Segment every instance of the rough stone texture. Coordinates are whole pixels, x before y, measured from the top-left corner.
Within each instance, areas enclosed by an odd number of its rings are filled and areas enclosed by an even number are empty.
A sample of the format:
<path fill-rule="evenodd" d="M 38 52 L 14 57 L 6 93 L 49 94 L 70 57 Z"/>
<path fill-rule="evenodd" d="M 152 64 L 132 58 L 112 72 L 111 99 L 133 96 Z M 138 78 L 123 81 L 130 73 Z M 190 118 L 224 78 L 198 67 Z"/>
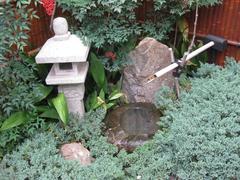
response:
<path fill-rule="evenodd" d="M 71 143 L 69 144 L 63 144 L 65 145 L 61 146 L 60 151 L 61 155 L 67 160 L 77 160 L 83 165 L 90 165 L 91 163 L 91 159 L 92 159 L 89 151 L 85 148 L 84 147 L 81 143 Z"/>
<path fill-rule="evenodd" d="M 157 121 L 159 120 L 160 114 L 157 110 L 154 105 L 147 103 L 133 103 L 135 104 L 130 104 L 119 107 L 114 110 L 107 115 L 105 122 L 107 129 L 106 135 L 108 136 L 108 140 L 112 143 L 120 148 L 123 148 L 130 152 L 134 150 L 138 146 L 143 144 L 149 139 L 153 136 L 158 129 Z"/>
<path fill-rule="evenodd" d="M 58 92 L 60 93 L 64 93 L 65 97 L 66 97 L 69 111 L 70 112 L 74 114 L 78 114 L 79 116 L 83 116 L 85 112 L 84 104 L 83 101 L 85 89 L 84 84 L 74 84 L 72 85 L 59 85 L 58 88 Z"/>
<path fill-rule="evenodd" d="M 123 91 L 127 96 L 129 102 L 153 102 L 154 95 L 156 91 L 157 91 L 164 85 L 171 87 L 173 87 L 174 83 L 174 79 L 171 72 L 168 73 L 161 77 L 156 79 L 150 83 L 146 84 L 146 80 L 147 78 L 163 68 L 171 64 L 171 54 L 168 47 L 152 38 L 146 38 L 141 41 L 137 47 L 131 53 L 130 51 L 129 57 L 131 61 L 130 65 L 124 69 Z"/>

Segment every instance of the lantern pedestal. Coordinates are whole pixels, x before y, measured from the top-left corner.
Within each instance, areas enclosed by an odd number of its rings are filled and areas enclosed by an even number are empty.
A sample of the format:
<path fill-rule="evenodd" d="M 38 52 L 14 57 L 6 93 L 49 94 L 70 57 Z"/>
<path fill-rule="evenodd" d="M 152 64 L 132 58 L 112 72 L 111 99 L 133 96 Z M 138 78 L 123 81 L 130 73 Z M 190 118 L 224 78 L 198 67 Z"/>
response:
<path fill-rule="evenodd" d="M 85 88 L 84 84 L 72 84 L 70 85 L 59 85 L 58 88 L 58 92 L 60 93 L 64 93 L 65 97 L 66 97 L 69 110 L 72 113 L 80 115 L 78 116 L 83 116 L 85 112 L 85 110 L 83 100 L 84 96 Z"/>

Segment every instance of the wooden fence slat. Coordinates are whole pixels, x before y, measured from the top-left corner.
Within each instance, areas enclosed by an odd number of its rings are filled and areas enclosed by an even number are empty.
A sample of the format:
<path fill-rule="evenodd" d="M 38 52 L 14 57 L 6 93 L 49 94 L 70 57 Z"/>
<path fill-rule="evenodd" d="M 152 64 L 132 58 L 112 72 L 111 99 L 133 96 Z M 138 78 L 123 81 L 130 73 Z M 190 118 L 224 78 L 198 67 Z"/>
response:
<path fill-rule="evenodd" d="M 222 4 L 217 6 L 206 8 L 201 8 L 199 14 L 199 21 L 197 30 L 197 34 L 199 34 L 202 36 L 209 34 L 213 34 L 214 35 L 223 37 L 229 41 L 229 44 L 227 49 L 223 52 L 218 54 L 217 57 L 217 64 L 222 65 L 224 64 L 225 56 L 228 56 L 233 57 L 239 61 L 240 61 L 240 47 L 235 46 L 232 44 L 237 44 L 238 42 L 240 46 L 240 0 L 224 0 Z M 190 27 L 190 32 L 192 32 L 194 19 L 192 18 L 193 14 L 192 13 L 186 16 L 188 20 Z"/>

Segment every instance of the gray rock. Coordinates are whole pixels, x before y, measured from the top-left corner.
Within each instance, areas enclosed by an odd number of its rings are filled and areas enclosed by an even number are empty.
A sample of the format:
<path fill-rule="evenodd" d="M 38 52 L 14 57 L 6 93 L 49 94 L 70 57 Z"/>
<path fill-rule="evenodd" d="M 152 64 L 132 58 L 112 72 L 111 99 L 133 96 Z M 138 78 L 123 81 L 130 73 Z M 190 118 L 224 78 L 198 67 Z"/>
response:
<path fill-rule="evenodd" d="M 133 103 L 136 102 L 148 102 L 152 103 L 154 99 L 154 94 L 163 86 L 168 86 L 172 88 L 174 84 L 174 78 L 171 71 L 160 78 L 158 78 L 150 83 L 146 84 L 146 80 L 147 78 L 163 68 L 171 64 L 171 54 L 168 47 L 152 38 L 144 38 L 139 44 L 129 55 L 130 61 L 131 59 L 131 64 L 124 69 L 123 86 L 122 90 L 127 95 L 128 101 Z"/>
<path fill-rule="evenodd" d="M 80 164 L 85 165 L 90 165 L 91 163 L 91 159 L 90 152 L 80 143 L 72 143 L 68 144 L 65 144 L 61 146 L 60 151 L 61 155 L 63 156 L 65 160 L 76 160 L 80 162 Z"/>

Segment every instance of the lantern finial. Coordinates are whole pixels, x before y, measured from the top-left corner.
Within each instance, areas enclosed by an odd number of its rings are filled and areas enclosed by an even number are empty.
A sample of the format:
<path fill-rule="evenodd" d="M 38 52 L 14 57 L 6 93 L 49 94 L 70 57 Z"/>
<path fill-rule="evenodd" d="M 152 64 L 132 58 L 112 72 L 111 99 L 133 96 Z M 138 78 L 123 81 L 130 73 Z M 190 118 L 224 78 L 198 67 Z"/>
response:
<path fill-rule="evenodd" d="M 65 18 L 61 17 L 58 17 L 54 19 L 53 22 L 53 29 L 56 36 L 60 36 L 68 34 L 68 24 Z"/>

